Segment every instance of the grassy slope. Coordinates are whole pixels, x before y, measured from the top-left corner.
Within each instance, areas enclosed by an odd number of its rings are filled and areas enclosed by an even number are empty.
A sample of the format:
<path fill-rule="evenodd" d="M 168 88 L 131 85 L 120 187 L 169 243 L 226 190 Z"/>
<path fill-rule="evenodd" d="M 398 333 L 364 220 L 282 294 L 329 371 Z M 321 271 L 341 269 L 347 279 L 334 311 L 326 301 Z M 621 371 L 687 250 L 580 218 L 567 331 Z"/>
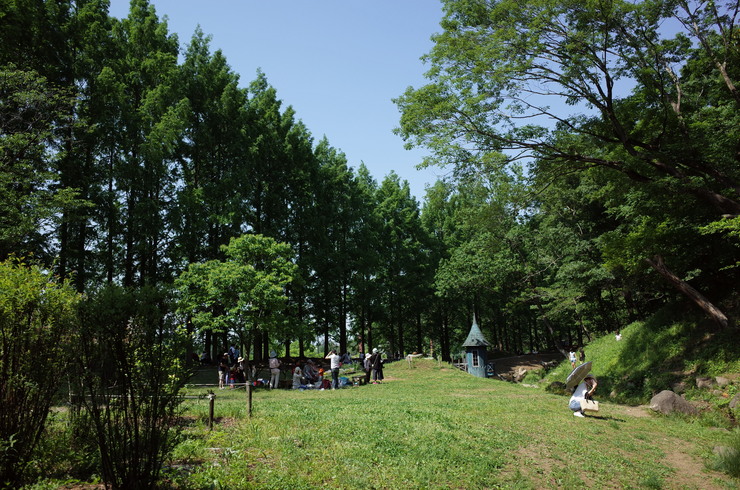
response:
<path fill-rule="evenodd" d="M 593 372 L 599 381 L 598 391 L 602 397 L 608 397 L 613 401 L 638 405 L 647 403 L 654 394 L 669 388 L 675 383 L 683 380 L 688 388 L 688 398 L 699 398 L 703 395 L 692 388 L 697 376 L 740 375 L 740 344 L 737 330 L 709 333 L 701 330 L 690 320 L 678 322 L 657 315 L 646 322 L 636 322 L 621 331 L 623 339 L 618 343 L 612 333 L 595 339 L 585 348 L 586 359 L 593 362 Z M 563 363 L 545 376 L 543 384 L 564 379 L 570 370 L 569 363 Z M 724 406 L 728 403 L 736 388 L 730 387 Z M 722 406 L 722 399 L 714 403 Z"/>
<path fill-rule="evenodd" d="M 198 419 L 188 430 L 189 439 L 178 448 L 179 463 L 191 463 L 189 474 L 172 477 L 182 486 L 201 488 L 463 488 L 515 487 L 520 488 L 584 487 L 597 488 L 737 488 L 737 481 L 703 468 L 715 445 L 728 441 L 730 433 L 681 419 L 651 416 L 635 408 L 604 402 L 597 417 L 576 419 L 567 407 L 567 398 L 520 385 L 473 377 L 432 360 L 419 360 L 411 370 L 405 362 L 394 363 L 386 368 L 387 383 L 332 391 L 256 391 L 253 418 L 247 419 L 244 391 L 217 390 L 216 415 L 222 417 L 212 433 L 203 426 L 208 402 L 191 402 L 188 411 Z M 594 344 L 592 356 L 600 355 Z"/>

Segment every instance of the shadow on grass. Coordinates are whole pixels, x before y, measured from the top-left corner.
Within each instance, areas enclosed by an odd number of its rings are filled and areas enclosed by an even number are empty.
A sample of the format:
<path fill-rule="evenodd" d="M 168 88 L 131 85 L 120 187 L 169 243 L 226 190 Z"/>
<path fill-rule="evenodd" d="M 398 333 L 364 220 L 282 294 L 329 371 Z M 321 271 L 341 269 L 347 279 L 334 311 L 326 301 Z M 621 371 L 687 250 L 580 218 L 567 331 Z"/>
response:
<path fill-rule="evenodd" d="M 606 421 L 621 422 L 623 423 L 628 421 L 625 419 L 623 419 L 611 416 L 602 416 L 592 415 L 588 415 L 584 418 L 590 419 L 594 419 Z"/>

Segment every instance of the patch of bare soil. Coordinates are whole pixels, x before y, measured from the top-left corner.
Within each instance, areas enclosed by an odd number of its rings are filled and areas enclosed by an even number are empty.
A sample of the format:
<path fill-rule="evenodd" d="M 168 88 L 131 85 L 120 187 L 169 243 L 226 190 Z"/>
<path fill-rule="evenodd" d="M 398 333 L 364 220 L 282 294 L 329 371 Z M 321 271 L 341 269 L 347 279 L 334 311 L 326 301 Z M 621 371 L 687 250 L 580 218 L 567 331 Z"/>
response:
<path fill-rule="evenodd" d="M 707 469 L 701 460 L 692 454 L 694 447 L 684 441 L 665 438 L 660 443 L 660 447 L 665 453 L 664 463 L 673 468 L 676 472 L 666 480 L 665 487 L 679 489 L 691 488 L 714 489 L 728 488 L 731 482 L 727 475 Z"/>
<path fill-rule="evenodd" d="M 512 454 L 511 463 L 501 470 L 501 476 L 503 480 L 510 480 L 518 475 L 533 481 L 542 481 L 543 477 L 549 477 L 553 468 L 561 463 L 554 460 L 549 453 L 547 447 L 537 444 L 529 444 L 518 449 Z"/>
<path fill-rule="evenodd" d="M 537 370 L 541 369 L 548 363 L 560 361 L 564 359 L 563 355 L 559 353 L 541 353 L 537 354 L 531 354 L 493 359 L 490 361 L 495 363 L 496 373 L 501 376 L 509 376 L 524 370 Z"/>
<path fill-rule="evenodd" d="M 650 410 L 647 405 L 633 406 L 628 406 L 624 405 L 626 406 L 622 406 L 625 414 L 631 416 L 639 418 L 646 417 L 650 417 Z"/>

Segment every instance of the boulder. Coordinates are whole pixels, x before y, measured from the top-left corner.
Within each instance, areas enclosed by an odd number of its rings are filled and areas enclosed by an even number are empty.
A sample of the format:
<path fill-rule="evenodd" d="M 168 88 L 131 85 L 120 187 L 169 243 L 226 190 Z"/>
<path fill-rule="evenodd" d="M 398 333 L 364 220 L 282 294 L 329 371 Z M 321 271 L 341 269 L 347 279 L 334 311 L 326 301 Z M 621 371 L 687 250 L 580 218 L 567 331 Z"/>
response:
<path fill-rule="evenodd" d="M 697 388 L 702 389 L 708 389 L 713 387 L 714 383 L 714 379 L 713 379 L 709 377 L 697 377 L 696 380 L 696 384 Z"/>
<path fill-rule="evenodd" d="M 721 376 L 717 376 L 715 379 L 717 385 L 721 388 L 723 388 L 731 384 L 731 380 L 725 377 Z"/>
<path fill-rule="evenodd" d="M 694 415 L 698 413 L 697 409 L 686 400 L 670 390 L 663 390 L 652 398 L 650 404 L 650 408 L 655 411 L 666 414 L 677 412 Z"/>
<path fill-rule="evenodd" d="M 732 409 L 740 408 L 740 393 L 737 393 L 732 399 L 729 404 L 729 408 Z"/>
<path fill-rule="evenodd" d="M 558 381 L 554 381 L 549 384 L 545 389 L 546 392 L 551 393 L 567 396 L 570 396 L 571 393 L 566 389 L 565 383 Z"/>
<path fill-rule="evenodd" d="M 678 393 L 683 393 L 686 391 L 687 387 L 685 382 L 683 381 L 678 381 L 680 382 L 673 383 L 671 386 L 673 392 Z"/>

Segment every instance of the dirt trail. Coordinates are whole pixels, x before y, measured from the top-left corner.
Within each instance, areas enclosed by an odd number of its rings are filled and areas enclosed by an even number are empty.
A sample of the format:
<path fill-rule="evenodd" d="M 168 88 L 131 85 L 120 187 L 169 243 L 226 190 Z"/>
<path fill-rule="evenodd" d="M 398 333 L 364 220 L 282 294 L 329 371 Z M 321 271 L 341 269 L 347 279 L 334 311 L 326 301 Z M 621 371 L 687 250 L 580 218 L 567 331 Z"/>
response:
<path fill-rule="evenodd" d="M 562 354 L 557 353 L 548 353 L 530 354 L 489 360 L 495 363 L 497 374 L 502 375 L 509 373 L 513 373 L 521 369 L 532 370 L 541 369 L 544 362 L 558 361 L 565 360 Z"/>

